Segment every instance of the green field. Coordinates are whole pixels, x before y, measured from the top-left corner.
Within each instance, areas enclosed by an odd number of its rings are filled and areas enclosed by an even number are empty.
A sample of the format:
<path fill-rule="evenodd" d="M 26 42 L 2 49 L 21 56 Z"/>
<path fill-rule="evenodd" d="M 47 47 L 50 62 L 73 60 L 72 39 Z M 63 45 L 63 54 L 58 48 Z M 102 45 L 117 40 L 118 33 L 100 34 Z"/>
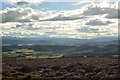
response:
<path fill-rule="evenodd" d="M 58 54 L 50 52 L 40 52 L 32 50 L 26 49 L 18 49 L 20 50 L 16 50 L 8 52 L 2 52 L 0 55 L 2 55 L 4 57 L 9 57 L 22 58 L 20 57 L 25 58 L 30 58 L 34 59 L 39 58 L 59 58 L 63 56 L 62 54 Z"/>

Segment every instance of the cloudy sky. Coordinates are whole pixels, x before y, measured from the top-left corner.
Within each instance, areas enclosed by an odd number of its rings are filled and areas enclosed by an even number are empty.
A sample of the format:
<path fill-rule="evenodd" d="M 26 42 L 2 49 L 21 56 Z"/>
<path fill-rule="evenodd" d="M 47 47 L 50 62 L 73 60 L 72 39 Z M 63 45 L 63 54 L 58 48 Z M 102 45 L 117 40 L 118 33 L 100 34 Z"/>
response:
<path fill-rule="evenodd" d="M 105 37 L 117 37 L 118 35 L 118 20 L 120 17 L 119 13 L 118 15 L 119 8 L 118 10 L 118 5 L 119 1 L 117 0 L 71 0 L 0 0 L 0 4 L 1 2 L 2 6 L 0 6 L 0 19 L 1 17 L 0 24 L 0 28 L 2 31 L 1 35 L 3 36 L 16 37 L 22 38 L 23 37 L 51 37 L 68 38 L 72 38 L 87 39 Z"/>

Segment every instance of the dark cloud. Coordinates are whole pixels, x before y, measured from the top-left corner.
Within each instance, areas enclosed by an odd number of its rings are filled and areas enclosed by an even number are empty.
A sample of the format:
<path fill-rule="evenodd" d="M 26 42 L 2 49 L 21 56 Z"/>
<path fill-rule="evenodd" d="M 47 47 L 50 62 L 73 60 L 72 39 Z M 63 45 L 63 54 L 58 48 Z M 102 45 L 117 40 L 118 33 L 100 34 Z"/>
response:
<path fill-rule="evenodd" d="M 104 11 L 99 7 L 94 7 L 90 6 L 90 7 L 87 8 L 89 9 L 84 10 L 83 14 L 87 16 L 96 15 L 104 14 Z"/>
<path fill-rule="evenodd" d="M 112 23 L 113 22 L 107 21 L 102 21 L 98 19 L 92 19 L 94 20 L 89 20 L 86 24 L 86 25 L 97 26 L 108 25 Z"/>
<path fill-rule="evenodd" d="M 105 18 L 109 18 L 112 19 L 116 18 L 120 18 L 120 13 L 119 15 L 120 11 L 119 9 L 118 11 L 118 9 L 114 7 L 112 8 L 110 7 L 104 8 L 96 6 L 97 7 L 89 6 L 88 9 L 86 9 L 84 10 L 82 15 L 88 16 L 101 15 L 106 14 Z"/>
<path fill-rule="evenodd" d="M 113 12 L 109 12 L 109 14 L 108 14 L 104 17 L 111 19 L 119 18 L 118 19 L 120 18 L 120 10 L 114 10 Z"/>
<path fill-rule="evenodd" d="M 28 5 L 29 3 L 30 2 L 21 1 L 19 2 L 18 2 L 15 4 L 19 6 L 22 5 L 20 6 L 24 5 Z"/>
<path fill-rule="evenodd" d="M 84 33 L 105 33 L 109 31 L 103 31 L 97 28 L 85 27 L 80 28 L 82 29 L 77 29 L 77 31 Z"/>
<path fill-rule="evenodd" d="M 40 21 L 63 21 L 70 20 L 74 20 L 83 19 L 87 17 L 78 17 L 80 16 L 76 17 L 72 16 L 67 17 L 61 16 L 57 16 L 50 19 L 42 20 Z"/>

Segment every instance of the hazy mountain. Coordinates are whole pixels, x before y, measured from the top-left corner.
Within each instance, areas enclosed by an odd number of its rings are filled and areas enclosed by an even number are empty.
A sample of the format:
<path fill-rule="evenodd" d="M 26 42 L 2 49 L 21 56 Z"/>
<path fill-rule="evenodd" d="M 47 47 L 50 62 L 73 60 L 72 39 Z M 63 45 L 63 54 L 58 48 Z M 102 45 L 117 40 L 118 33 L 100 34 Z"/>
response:
<path fill-rule="evenodd" d="M 9 38 L 4 37 L 2 38 L 3 46 L 3 51 L 9 51 L 19 49 L 31 49 L 36 51 L 45 52 L 52 52 L 71 56 L 90 55 L 117 55 L 119 50 L 118 48 L 119 44 L 118 43 L 118 39 L 116 38 L 110 38 L 94 39 L 77 39 L 61 38 L 43 38 L 45 39 L 41 38 L 42 39 L 38 38 L 34 39 L 35 38 Z M 5 44 L 10 44 L 7 46 L 5 46 Z M 24 45 L 19 46 L 17 45 L 22 44 Z M 34 44 L 32 45 L 26 45 L 28 44 Z"/>
<path fill-rule="evenodd" d="M 107 44 L 105 43 L 110 44 L 111 42 L 116 43 L 117 43 L 117 40 L 119 39 L 115 38 L 104 38 L 90 39 L 79 39 L 65 38 L 22 38 L 8 37 L 3 37 L 2 39 L 2 43 L 5 44 L 16 45 L 21 44 L 25 44 L 23 45 L 27 44 L 40 45 L 82 45 L 87 43 L 88 45 L 103 44 Z"/>

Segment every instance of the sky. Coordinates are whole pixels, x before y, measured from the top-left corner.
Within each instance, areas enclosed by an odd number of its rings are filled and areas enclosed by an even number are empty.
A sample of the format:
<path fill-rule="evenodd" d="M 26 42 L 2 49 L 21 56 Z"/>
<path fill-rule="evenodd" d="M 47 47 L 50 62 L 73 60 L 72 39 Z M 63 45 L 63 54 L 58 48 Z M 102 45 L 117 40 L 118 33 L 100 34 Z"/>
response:
<path fill-rule="evenodd" d="M 15 37 L 19 38 L 28 37 L 50 37 L 65 38 L 90 39 L 94 38 L 111 37 L 117 37 L 118 35 L 118 21 L 120 17 L 119 13 L 118 15 L 119 8 L 118 10 L 118 5 L 119 1 L 117 0 L 71 0 L 25 0 L 0 0 L 0 4 L 2 4 L 0 7 L 0 18 L 1 18 L 0 22 L 0 26 L 2 31 L 1 35 L 7 37 Z"/>

